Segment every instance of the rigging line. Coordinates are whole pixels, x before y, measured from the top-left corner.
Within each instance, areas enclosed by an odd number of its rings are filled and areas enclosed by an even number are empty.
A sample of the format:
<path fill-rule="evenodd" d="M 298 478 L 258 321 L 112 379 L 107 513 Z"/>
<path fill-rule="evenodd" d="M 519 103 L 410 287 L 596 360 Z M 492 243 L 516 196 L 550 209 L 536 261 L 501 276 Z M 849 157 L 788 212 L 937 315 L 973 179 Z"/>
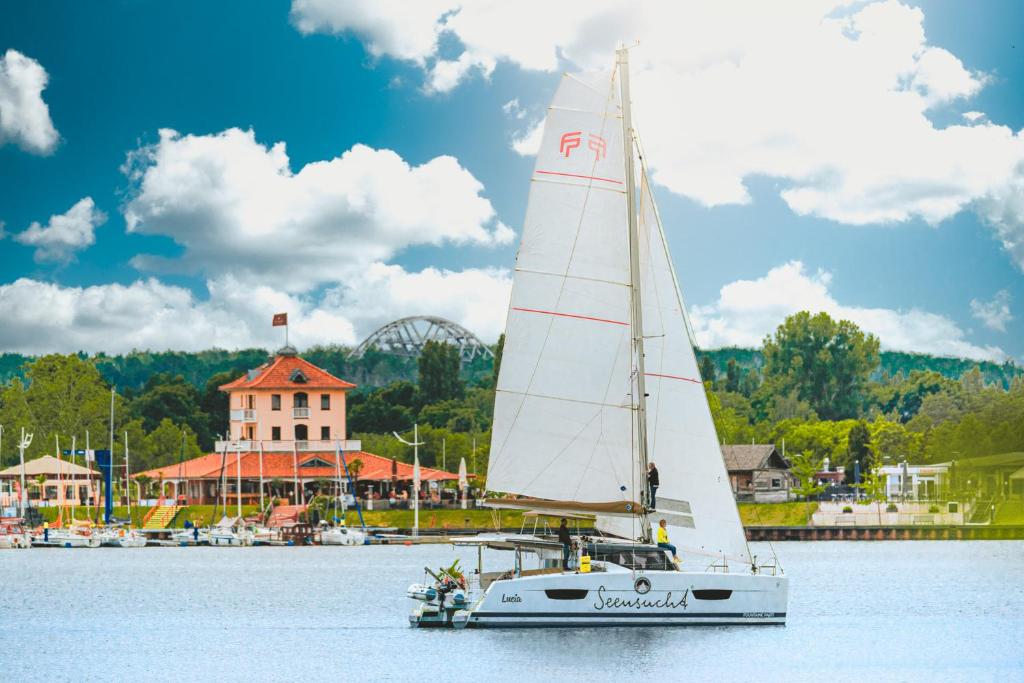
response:
<path fill-rule="evenodd" d="M 610 466 L 609 468 L 615 480 L 619 481 L 620 474 L 617 470 L 614 462 L 610 456 L 608 460 Z M 606 383 L 605 393 L 607 397 L 612 385 L 615 375 L 613 366 Z M 595 440 L 594 447 L 591 452 L 590 458 L 587 462 L 586 470 L 589 470 L 597 451 L 597 445 L 601 438 Z M 634 468 L 630 466 L 631 476 L 631 493 L 630 500 L 636 500 L 635 495 L 635 476 L 632 472 Z M 603 422 L 604 412 L 602 409 L 601 414 L 601 428 L 598 433 L 600 438 L 604 433 L 604 427 Z M 620 347 L 624 340 L 628 346 L 630 342 L 628 338 L 620 341 Z M 582 477 L 576 488 L 576 492 L 578 492 L 582 482 Z"/>
<path fill-rule="evenodd" d="M 590 196 L 593 187 L 591 183 L 586 187 L 586 191 L 578 219 L 572 248 L 567 261 L 565 270 L 555 303 L 560 304 L 565 288 L 565 280 L 568 276 L 568 271 L 572 263 Z M 498 449 L 499 454 L 504 452 L 505 445 L 512 432 L 513 427 L 517 424 L 525 399 L 516 409 L 511 421 L 510 427 L 506 434 L 502 443 Z M 605 101 L 614 100 L 616 70 L 613 68 Z M 549 324 L 539 352 L 538 359 L 543 355 L 549 341 L 553 323 L 553 319 Z M 527 392 L 532 386 L 539 368 L 539 362 L 536 362 L 530 376 L 527 386 Z M 604 138 L 606 117 L 603 117 L 600 132 Z M 592 175 L 599 160 L 596 154 L 591 169 Z M 507 317 L 507 322 L 511 320 L 511 309 Z"/>
<path fill-rule="evenodd" d="M 539 183 L 556 185 L 560 185 L 568 187 L 586 187 L 593 191 L 624 195 L 628 192 L 623 188 L 602 186 L 586 185 L 566 180 L 560 180 L 556 178 L 544 178 L 531 176 L 530 183 Z M 575 177 L 586 178 L 589 176 L 572 176 Z M 602 178 L 594 178 L 599 180 Z"/>
<path fill-rule="evenodd" d="M 594 414 L 568 442 L 565 446 L 552 457 L 548 462 L 532 479 L 527 482 L 527 487 L 531 486 L 545 473 L 547 469 L 553 465 L 566 450 L 574 444 L 579 437 L 593 422 L 602 413 L 602 409 L 599 408 Z"/>
<path fill-rule="evenodd" d="M 653 192 L 651 192 L 651 202 L 657 224 L 665 250 L 667 262 L 676 291 L 677 299 L 683 318 L 689 340 L 693 347 L 699 347 L 688 313 L 687 307 L 681 290 L 673 262 L 668 252 L 668 248 L 659 209 L 653 199 Z M 650 189 L 650 182 L 646 164 L 646 155 L 638 131 L 634 126 L 634 137 L 639 153 L 643 177 Z"/>
<path fill-rule="evenodd" d="M 565 276 L 567 279 L 605 284 L 622 287 L 628 289 L 629 285 L 628 283 L 612 280 L 575 275 Z M 563 277 L 562 274 L 538 270 L 523 268 L 514 268 L 514 272 L 518 272 L 536 275 L 559 278 Z"/>
<path fill-rule="evenodd" d="M 593 401 L 589 401 L 556 396 L 552 396 L 543 394 L 520 392 L 508 390 L 497 390 L 497 393 L 502 393 L 519 396 L 536 398 L 548 400 L 553 400 L 584 405 L 598 406 L 606 408 L 625 410 L 631 410 L 631 406 Z"/>
<path fill-rule="evenodd" d="M 578 174 L 563 172 L 536 170 L 536 174 L 557 176 L 600 181 L 622 185 L 623 181 L 591 175 Z"/>
<path fill-rule="evenodd" d="M 621 321 L 582 315 L 535 309 L 519 307 L 513 307 L 513 309 L 522 312 L 541 314 L 582 320 L 612 324 L 623 326 L 628 326 L 629 324 Z"/>

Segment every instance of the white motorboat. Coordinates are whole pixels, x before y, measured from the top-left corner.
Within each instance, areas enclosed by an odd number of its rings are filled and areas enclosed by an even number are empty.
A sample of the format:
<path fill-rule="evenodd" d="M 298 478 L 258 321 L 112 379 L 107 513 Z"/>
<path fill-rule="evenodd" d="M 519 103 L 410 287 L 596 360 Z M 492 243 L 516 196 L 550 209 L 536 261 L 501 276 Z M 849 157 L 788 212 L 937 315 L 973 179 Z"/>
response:
<path fill-rule="evenodd" d="M 486 540 L 487 545 L 514 553 L 510 569 L 486 574 L 481 566 L 469 577 L 427 570 L 433 580 L 411 586 L 407 595 L 422 603 L 409 616 L 413 626 L 497 627 L 589 625 L 784 624 L 788 601 L 788 581 L 775 561 L 759 564 L 748 547 L 729 482 L 696 359 L 690 325 L 632 121 L 627 50 L 620 49 L 613 71 L 595 75 L 565 75 L 548 110 L 516 263 L 496 395 L 487 481 L 490 506 L 531 510 L 550 515 L 573 513 L 591 516 L 604 537 L 576 539 L 568 570 L 562 566 L 562 544 L 547 537 L 517 537 Z M 653 544 L 653 527 L 664 520 L 673 550 Z M 661 484 L 654 501 L 647 479 L 649 463 L 657 463 Z"/>
<path fill-rule="evenodd" d="M 225 516 L 208 531 L 209 544 L 213 546 L 251 546 L 254 542 L 254 535 L 249 529 L 245 528 L 240 517 L 231 518 Z"/>
<path fill-rule="evenodd" d="M 181 529 L 171 533 L 170 540 L 179 545 L 203 545 L 209 543 L 209 531 L 196 527 Z"/>
<path fill-rule="evenodd" d="M 146 536 L 140 532 L 129 528 L 119 527 L 110 527 L 97 532 L 101 545 L 105 547 L 141 548 L 146 546 L 147 542 Z"/>
<path fill-rule="evenodd" d="M 0 549 L 17 549 L 30 548 L 32 544 L 32 538 L 30 533 L 24 529 L 23 524 L 21 519 L 6 519 L 0 521 Z"/>
<path fill-rule="evenodd" d="M 101 546 L 101 539 L 97 534 L 87 531 L 71 529 L 50 528 L 46 529 L 32 537 L 33 546 L 46 547 L 77 548 L 96 548 Z"/>
<path fill-rule="evenodd" d="M 366 534 L 358 530 L 350 529 L 343 524 L 331 527 L 327 526 L 326 522 L 322 522 L 319 534 L 321 545 L 336 545 L 351 546 L 364 545 L 366 541 Z"/>

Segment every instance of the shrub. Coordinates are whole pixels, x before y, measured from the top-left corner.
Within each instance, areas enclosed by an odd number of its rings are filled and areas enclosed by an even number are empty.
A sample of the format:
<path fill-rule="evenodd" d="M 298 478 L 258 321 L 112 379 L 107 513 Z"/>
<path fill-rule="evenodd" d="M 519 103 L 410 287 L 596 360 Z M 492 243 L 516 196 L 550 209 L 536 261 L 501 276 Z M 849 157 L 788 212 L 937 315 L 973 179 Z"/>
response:
<path fill-rule="evenodd" d="M 891 503 L 887 505 L 886 510 L 887 513 L 894 513 L 898 512 L 898 508 L 896 504 L 892 503 Z"/>
<path fill-rule="evenodd" d="M 933 504 L 929 508 L 929 513 L 935 514 L 940 512 L 940 510 L 938 506 Z"/>
<path fill-rule="evenodd" d="M 842 512 L 845 514 L 852 513 L 853 511 L 852 507 L 847 505 L 843 507 Z"/>

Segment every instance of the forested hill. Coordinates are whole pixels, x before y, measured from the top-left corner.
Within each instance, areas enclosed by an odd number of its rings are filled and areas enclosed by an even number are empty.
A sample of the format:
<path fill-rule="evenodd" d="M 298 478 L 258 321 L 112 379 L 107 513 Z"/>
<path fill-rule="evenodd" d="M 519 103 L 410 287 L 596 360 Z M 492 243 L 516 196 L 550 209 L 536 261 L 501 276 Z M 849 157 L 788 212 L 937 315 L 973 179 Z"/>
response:
<path fill-rule="evenodd" d="M 93 356 L 79 352 L 79 358 L 92 361 L 106 381 L 122 390 L 132 391 L 141 389 L 152 376 L 159 374 L 184 377 L 186 381 L 199 388 L 203 388 L 211 377 L 220 372 L 242 373 L 267 361 L 271 354 L 268 350 L 255 348 L 232 351 L 215 349 L 198 352 L 160 352 L 136 351 L 122 355 L 97 354 Z M 417 381 L 417 363 L 415 359 L 385 355 L 372 350 L 360 359 L 349 359 L 350 348 L 341 346 L 316 346 L 302 351 L 301 355 L 307 360 L 341 378 L 367 388 L 384 386 L 398 380 Z M 23 377 L 25 364 L 34 359 L 29 356 L 5 353 L 0 355 L 0 386 L 16 377 Z M 491 358 L 480 359 L 463 369 L 464 379 L 472 383 L 491 374 L 493 370 Z"/>
<path fill-rule="evenodd" d="M 123 355 L 99 354 L 91 358 L 107 382 L 126 390 L 140 390 L 150 377 L 159 373 L 182 376 L 196 387 L 203 388 L 208 379 L 217 373 L 227 371 L 240 373 L 258 366 L 268 358 L 270 352 L 261 348 L 227 351 L 214 349 L 200 352 L 134 352 Z M 302 353 L 303 357 L 335 375 L 364 387 L 381 387 L 398 380 L 416 381 L 417 372 L 416 361 L 372 352 L 358 360 L 347 358 L 349 348 L 340 346 L 312 347 Z M 880 355 L 880 364 L 871 378 L 876 380 L 901 374 L 906 377 L 913 371 L 933 371 L 955 380 L 976 366 L 980 369 L 985 382 L 1007 388 L 1014 377 L 1024 375 L 1024 368 L 1009 362 L 1004 364 L 902 352 L 883 351 Z M 741 368 L 762 370 L 763 360 L 761 350 L 745 348 L 722 348 L 698 352 L 709 357 L 720 374 L 724 374 L 731 359 Z M 18 354 L 0 354 L 0 385 L 22 375 L 24 364 L 32 358 Z M 491 359 L 481 359 L 464 370 L 465 378 L 471 383 L 492 373 Z"/>
<path fill-rule="evenodd" d="M 958 380 L 966 373 L 976 366 L 980 369 L 986 384 L 997 384 L 1007 389 L 1015 377 L 1024 376 L 1024 368 L 1009 361 L 1003 364 L 961 358 L 943 357 L 925 354 L 891 351 L 881 351 L 879 365 L 872 374 L 871 379 L 877 381 L 886 377 L 907 376 L 914 371 L 933 371 L 951 379 Z M 763 364 L 762 352 L 758 349 L 728 347 L 724 348 L 698 351 L 698 356 L 708 356 L 713 362 L 718 373 L 725 374 L 730 360 L 734 360 L 741 369 L 756 369 L 759 374 L 762 370 Z"/>

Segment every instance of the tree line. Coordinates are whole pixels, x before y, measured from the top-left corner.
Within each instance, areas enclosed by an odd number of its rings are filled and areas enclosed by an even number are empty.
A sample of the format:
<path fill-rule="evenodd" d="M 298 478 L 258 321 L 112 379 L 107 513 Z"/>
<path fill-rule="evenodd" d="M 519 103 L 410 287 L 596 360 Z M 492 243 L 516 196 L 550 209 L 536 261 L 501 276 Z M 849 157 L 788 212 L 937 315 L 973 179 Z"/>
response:
<path fill-rule="evenodd" d="M 849 322 L 804 312 L 788 317 L 757 350 L 725 349 L 698 352 L 699 365 L 720 439 L 725 443 L 774 443 L 791 455 L 801 453 L 852 469 L 857 461 L 864 471 L 885 458 L 921 464 L 1024 449 L 1024 372 L 1013 364 L 983 364 L 911 354 L 890 354 L 888 364 L 876 338 Z M 9 373 L 0 391 L 0 422 L 5 428 L 0 463 L 4 467 L 16 462 L 15 435 L 22 425 L 36 435 L 28 456 L 52 452 L 56 434 L 68 445 L 73 434 L 81 447 L 88 431 L 92 447 L 105 447 L 109 437 L 111 389 L 114 393 L 115 454 L 121 458 L 126 431 L 135 472 L 209 452 L 228 424 L 227 396 L 218 388 L 266 360 L 266 351 L 252 349 L 234 352 L 213 350 L 194 354 L 138 352 L 121 356 L 51 355 L 23 360 L 13 371 L 6 355 L 0 359 L 0 371 Z M 463 457 L 472 472 L 485 473 L 496 380 L 503 345 L 498 341 L 495 361 L 480 359 L 464 366 L 455 347 L 431 341 L 418 359 L 399 358 L 372 350 L 359 360 L 350 359 L 343 347 L 313 347 L 302 357 L 338 376 L 361 385 L 348 396 L 348 437 L 362 440 L 365 451 L 410 462 L 413 450 L 395 440 L 392 431 L 411 439 L 413 423 L 420 425 L 421 464 L 455 471 Z"/>

